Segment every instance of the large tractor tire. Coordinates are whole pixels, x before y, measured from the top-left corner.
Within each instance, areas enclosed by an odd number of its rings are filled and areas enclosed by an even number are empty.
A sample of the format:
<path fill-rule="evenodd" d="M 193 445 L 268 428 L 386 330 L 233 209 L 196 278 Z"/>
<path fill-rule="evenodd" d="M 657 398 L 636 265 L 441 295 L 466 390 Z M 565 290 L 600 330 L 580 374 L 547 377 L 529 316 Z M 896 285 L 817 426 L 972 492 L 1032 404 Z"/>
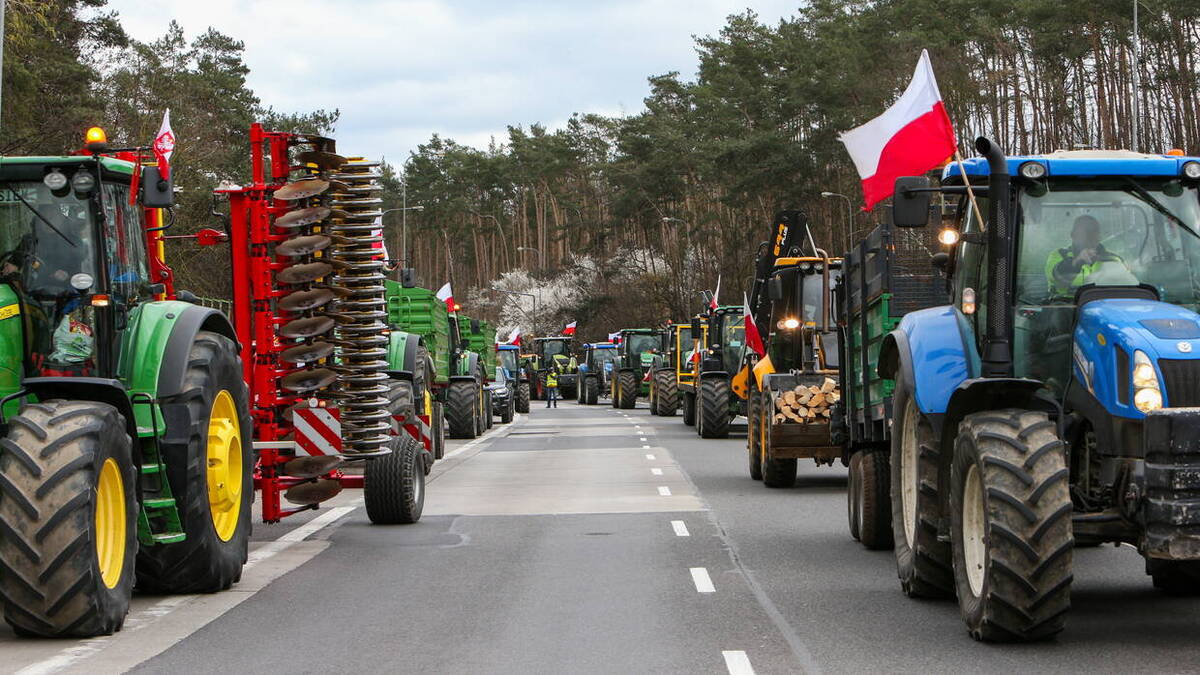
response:
<path fill-rule="evenodd" d="M 747 452 L 749 475 L 754 480 L 762 480 L 762 445 L 766 422 L 762 418 L 761 411 L 760 392 L 752 389 L 748 397 L 748 416 Z"/>
<path fill-rule="evenodd" d="M 475 381 L 462 380 L 452 382 L 446 390 L 445 403 L 445 415 L 448 423 L 450 438 L 463 439 L 475 438 L 479 435 L 478 424 L 479 387 Z"/>
<path fill-rule="evenodd" d="M 961 613 L 971 635 L 981 641 L 1023 642 L 1047 639 L 1062 630 L 1070 603 L 1073 545 L 1071 527 L 1072 507 L 1065 454 L 1054 424 L 1044 412 L 1011 409 L 968 414 L 959 426 L 951 469 L 951 532 L 955 586 Z"/>
<path fill-rule="evenodd" d="M 373 524 L 409 524 L 417 522 L 422 514 L 425 490 L 424 450 L 421 444 L 406 433 L 402 432 L 390 438 L 389 445 L 392 451 L 389 455 L 367 461 L 364 470 L 363 497 L 368 517 Z"/>
<path fill-rule="evenodd" d="M 897 380 L 893 398 L 894 417 L 890 453 L 890 494 L 894 548 L 898 574 L 903 591 L 907 596 L 917 598 L 941 598 L 954 597 L 954 579 L 949 542 L 939 540 L 937 527 L 939 495 L 938 467 L 940 454 L 932 427 L 919 410 L 903 378 Z"/>
<path fill-rule="evenodd" d="M 616 378 L 617 382 L 617 390 L 619 401 L 618 407 L 622 409 L 633 409 L 636 405 L 636 401 L 639 390 L 639 383 L 635 371 L 623 370 L 618 373 Z"/>
<path fill-rule="evenodd" d="M 586 398 L 586 390 L 584 383 L 585 376 L 581 373 L 579 376 L 580 379 L 576 388 L 576 402 L 580 405 L 584 405 L 587 403 Z"/>
<path fill-rule="evenodd" d="M 514 399 L 515 411 L 519 413 L 529 413 L 530 405 L 530 386 L 529 382 L 519 382 L 515 390 Z"/>
<path fill-rule="evenodd" d="M 691 392 L 684 392 L 683 396 L 682 415 L 682 420 L 685 425 L 692 426 L 696 424 L 696 395 Z"/>
<path fill-rule="evenodd" d="M 710 377 L 701 380 L 699 390 L 699 406 L 698 433 L 703 438 L 727 438 L 729 432 L 730 416 L 729 412 L 731 392 L 729 382 L 725 377 Z"/>
<path fill-rule="evenodd" d="M 5 619 L 19 636 L 92 637 L 120 631 L 129 607 L 134 580 L 138 507 L 136 499 L 137 479 L 132 458 L 132 445 L 123 416 L 112 406 L 99 402 L 52 400 L 24 405 L 17 415 L 8 420 L 8 433 L 0 442 L 0 560 L 0 597 Z"/>
<path fill-rule="evenodd" d="M 511 397 L 510 397 L 501 412 L 501 423 L 506 424 L 512 423 L 514 419 L 514 403 Z"/>
<path fill-rule="evenodd" d="M 584 395 L 586 404 L 591 405 L 596 405 L 599 399 L 600 385 L 599 378 L 595 376 L 591 376 L 585 379 L 584 388 Z"/>
<path fill-rule="evenodd" d="M 889 491 L 890 485 L 887 454 L 882 451 L 860 451 L 851 456 L 849 471 L 848 512 L 852 536 L 870 550 L 887 550 L 893 547 Z"/>
<path fill-rule="evenodd" d="M 137 583 L 139 590 L 155 593 L 205 593 L 225 590 L 239 580 L 248 555 L 253 491 L 252 425 L 240 358 L 232 339 L 202 330 L 193 341 L 182 394 L 161 403 L 166 427 L 159 445 L 186 538 L 183 542 L 142 546 L 137 558 Z"/>
<path fill-rule="evenodd" d="M 657 414 L 661 416 L 674 416 L 679 406 L 678 398 L 679 394 L 674 371 L 669 369 L 661 369 L 655 373 L 656 390 L 657 394 L 656 403 L 658 407 Z"/>

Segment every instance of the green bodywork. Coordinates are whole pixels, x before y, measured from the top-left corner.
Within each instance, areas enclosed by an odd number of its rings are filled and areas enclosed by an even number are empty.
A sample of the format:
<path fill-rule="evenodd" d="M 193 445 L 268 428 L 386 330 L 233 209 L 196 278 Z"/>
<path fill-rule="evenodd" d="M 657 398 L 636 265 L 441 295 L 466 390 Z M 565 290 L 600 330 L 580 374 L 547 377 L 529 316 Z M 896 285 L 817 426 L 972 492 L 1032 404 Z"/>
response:
<path fill-rule="evenodd" d="M 485 375 L 489 380 L 494 373 L 496 363 L 494 345 L 494 329 L 485 321 L 479 320 L 479 331 L 474 333 L 471 329 L 472 319 L 463 316 L 461 325 L 464 329 L 464 336 L 468 342 L 468 350 L 479 355 L 479 361 L 483 364 Z"/>
<path fill-rule="evenodd" d="M 445 302 L 437 298 L 433 291 L 423 288 L 407 288 L 395 281 L 387 280 L 385 284 L 388 319 L 388 324 L 392 329 L 415 334 L 423 338 L 425 346 L 434 362 L 435 384 L 448 384 L 451 371 L 452 334 L 449 311 Z"/>
<path fill-rule="evenodd" d="M 640 389 L 640 395 L 648 396 L 651 384 L 642 377 L 653 366 L 660 355 L 649 349 L 639 349 L 635 354 L 630 347 L 632 337 L 646 335 L 655 338 L 654 349 L 658 350 L 661 346 L 661 331 L 654 329 L 622 329 L 620 333 L 620 344 L 618 348 L 619 355 L 616 361 L 616 369 L 635 369 L 639 375 Z"/>

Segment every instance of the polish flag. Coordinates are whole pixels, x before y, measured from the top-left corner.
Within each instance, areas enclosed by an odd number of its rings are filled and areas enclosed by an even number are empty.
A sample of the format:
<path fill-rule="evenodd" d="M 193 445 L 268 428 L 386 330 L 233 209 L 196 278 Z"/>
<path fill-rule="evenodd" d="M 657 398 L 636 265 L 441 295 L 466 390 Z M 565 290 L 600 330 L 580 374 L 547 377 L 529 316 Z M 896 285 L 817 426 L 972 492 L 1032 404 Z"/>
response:
<path fill-rule="evenodd" d="M 744 292 L 744 320 L 746 344 L 760 357 L 765 356 L 765 347 L 759 330 L 755 323 L 748 303 L 748 299 Z"/>
<path fill-rule="evenodd" d="M 721 277 L 719 273 L 716 289 L 714 292 L 710 301 L 710 309 L 715 311 L 719 306 L 718 300 L 719 296 L 721 281 Z"/>
<path fill-rule="evenodd" d="M 520 346 L 520 340 L 521 334 L 519 328 L 517 328 L 512 331 L 504 344 Z"/>
<path fill-rule="evenodd" d="M 454 311 L 454 300 L 451 288 L 451 284 L 447 281 L 436 293 L 436 298 L 445 302 L 450 310 Z"/>
<path fill-rule="evenodd" d="M 170 171 L 169 162 L 175 146 L 176 140 L 170 125 L 169 108 L 164 113 L 159 130 L 152 144 L 152 148 L 157 160 L 162 180 L 169 180 Z"/>
<path fill-rule="evenodd" d="M 946 162 L 956 152 L 956 138 L 937 85 L 927 51 L 923 50 L 912 80 L 897 102 L 881 115 L 839 136 L 861 176 L 866 211 L 893 194 L 895 180 L 900 176 L 920 175 Z"/>
<path fill-rule="evenodd" d="M 577 325 L 577 321 L 573 321 L 566 325 L 562 332 L 562 335 L 567 336 L 573 336 L 575 333 Z"/>
<path fill-rule="evenodd" d="M 620 331 L 608 334 L 608 341 L 613 343 L 619 342 L 620 336 Z"/>

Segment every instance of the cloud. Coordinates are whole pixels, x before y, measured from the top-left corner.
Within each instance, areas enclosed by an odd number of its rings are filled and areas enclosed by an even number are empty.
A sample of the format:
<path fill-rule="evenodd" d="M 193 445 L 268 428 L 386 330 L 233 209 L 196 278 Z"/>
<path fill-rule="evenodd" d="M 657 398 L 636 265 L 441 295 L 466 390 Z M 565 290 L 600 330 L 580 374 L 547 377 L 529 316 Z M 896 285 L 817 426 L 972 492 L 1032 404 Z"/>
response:
<path fill-rule="evenodd" d="M 718 33 L 728 15 L 746 10 L 737 0 L 504 0 L 156 0 L 108 0 L 133 38 L 149 42 L 164 33 L 171 18 L 177 20 L 190 38 L 211 27 L 246 43 L 245 59 L 252 71 L 248 82 L 265 104 L 283 111 L 340 108 L 339 146 L 349 151 L 379 154 L 399 162 L 435 132 L 464 144 L 484 147 L 492 136 L 503 142 L 507 125 L 543 123 L 554 129 L 576 112 L 641 111 L 648 76 L 673 71 L 692 76 L 696 62 L 693 36 Z M 773 22 L 792 13 L 798 0 L 765 0 L 755 5 L 763 21 Z"/>

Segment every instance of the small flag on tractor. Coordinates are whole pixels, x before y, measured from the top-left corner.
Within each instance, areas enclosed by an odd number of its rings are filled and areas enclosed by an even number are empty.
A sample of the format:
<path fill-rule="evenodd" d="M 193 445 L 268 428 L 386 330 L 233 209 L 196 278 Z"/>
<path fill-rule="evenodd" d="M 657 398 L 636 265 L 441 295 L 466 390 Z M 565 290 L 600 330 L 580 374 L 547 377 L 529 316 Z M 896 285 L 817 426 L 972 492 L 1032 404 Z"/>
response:
<path fill-rule="evenodd" d="M 577 321 L 572 321 L 565 326 L 562 332 L 562 335 L 567 336 L 573 336 L 575 333 L 577 325 Z"/>
<path fill-rule="evenodd" d="M 719 274 L 716 286 L 716 289 L 712 295 L 709 305 L 710 310 L 715 311 L 719 306 L 719 301 L 718 303 L 721 281 L 721 275 Z"/>
<path fill-rule="evenodd" d="M 170 125 L 169 108 L 164 113 L 159 130 L 154 140 L 152 148 L 158 163 L 159 171 L 163 180 L 169 180 L 170 176 L 169 162 L 174 150 L 176 140 Z"/>
<path fill-rule="evenodd" d="M 450 283 L 446 282 L 436 293 L 436 297 L 446 303 L 450 311 L 455 311 L 455 304 Z"/>
<path fill-rule="evenodd" d="M 765 355 L 765 347 L 760 333 L 749 307 L 748 300 L 744 292 L 744 322 L 746 343 L 760 358 Z"/>
<path fill-rule="evenodd" d="M 520 346 L 521 333 L 519 328 L 515 328 L 510 334 L 504 344 Z"/>
<path fill-rule="evenodd" d="M 856 128 L 841 134 L 840 139 L 846 147 L 861 177 L 866 211 L 871 210 L 875 204 L 893 195 L 896 177 L 920 175 L 947 162 L 956 153 L 956 137 L 937 85 L 927 50 L 923 50 L 911 82 L 896 103 L 881 115 Z"/>
<path fill-rule="evenodd" d="M 620 332 L 608 333 L 608 341 L 615 344 L 620 342 Z"/>

